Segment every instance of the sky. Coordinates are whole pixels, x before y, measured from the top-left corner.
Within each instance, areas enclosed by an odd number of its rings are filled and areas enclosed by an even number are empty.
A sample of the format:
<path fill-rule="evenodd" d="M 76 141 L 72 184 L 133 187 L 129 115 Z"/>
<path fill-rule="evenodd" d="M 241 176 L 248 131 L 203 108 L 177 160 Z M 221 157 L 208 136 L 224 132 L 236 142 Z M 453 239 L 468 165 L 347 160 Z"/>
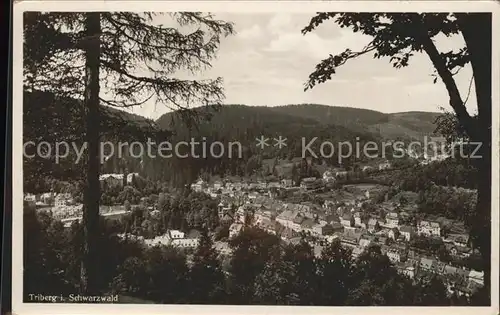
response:
<path fill-rule="evenodd" d="M 386 113 L 413 111 L 426 111 L 439 112 L 441 107 L 450 110 L 447 92 L 442 82 L 433 83 L 433 66 L 426 54 L 417 54 L 411 59 L 408 67 L 400 69 L 393 68 L 388 58 L 374 59 L 372 55 L 365 55 L 349 61 L 338 69 L 332 80 L 317 86 L 311 90 L 304 91 L 304 84 L 316 65 L 323 59 L 341 52 L 348 48 L 355 50 L 361 49 L 370 41 L 370 37 L 354 33 L 348 29 L 342 29 L 332 21 L 325 22 L 314 31 L 305 35 L 301 35 L 301 29 L 308 24 L 315 12 L 307 13 L 214 13 L 216 18 L 234 23 L 236 34 L 222 39 L 217 58 L 212 63 L 212 67 L 199 76 L 205 78 L 223 77 L 226 104 L 241 104 L 257 106 L 272 106 L 292 104 L 310 103 L 371 109 Z M 473 84 L 469 94 L 472 72 L 469 66 L 459 72 L 455 77 L 463 99 L 470 94 L 467 104 L 470 113 L 477 109 Z M 460 34 L 449 38 L 442 36 L 435 40 L 437 48 L 443 52 L 460 49 L 465 44 Z M 155 119 L 168 111 L 166 107 L 151 103 L 128 110 L 140 115 Z"/>

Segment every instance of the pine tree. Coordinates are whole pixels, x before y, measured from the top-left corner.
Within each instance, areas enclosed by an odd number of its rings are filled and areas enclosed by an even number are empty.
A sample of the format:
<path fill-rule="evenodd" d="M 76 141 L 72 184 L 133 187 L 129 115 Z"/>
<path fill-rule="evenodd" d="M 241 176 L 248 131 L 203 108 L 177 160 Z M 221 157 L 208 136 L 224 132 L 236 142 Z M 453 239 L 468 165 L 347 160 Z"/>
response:
<path fill-rule="evenodd" d="M 206 229 L 204 228 L 201 235 L 200 242 L 193 257 L 193 264 L 190 271 L 190 287 L 192 288 L 190 302 L 196 304 L 218 304 L 223 302 L 225 291 L 225 277 L 219 260 L 211 239 L 208 234 Z"/>
<path fill-rule="evenodd" d="M 206 68 L 215 55 L 221 37 L 233 33 L 231 23 L 216 20 L 209 14 L 188 12 L 174 13 L 170 15 L 180 26 L 194 26 L 196 31 L 185 35 L 177 29 L 155 24 L 156 13 L 108 12 L 54 13 L 30 12 L 25 14 L 24 24 L 25 34 L 24 51 L 25 91 L 50 91 L 59 97 L 76 97 L 84 92 L 83 111 L 76 114 L 77 125 L 84 123 L 88 155 L 85 172 L 87 185 L 85 190 L 83 215 L 85 242 L 82 269 L 82 291 L 89 294 L 98 293 L 98 267 L 95 262 L 99 252 L 99 245 L 96 237 L 99 233 L 98 225 L 100 192 L 99 181 L 99 140 L 102 115 L 101 104 L 124 108 L 143 104 L 155 96 L 156 101 L 174 109 L 183 109 L 184 119 L 195 119 L 188 110 L 188 105 L 194 103 L 206 105 L 220 104 L 223 95 L 220 79 L 199 81 L 177 79 L 172 76 L 181 68 L 196 72 Z M 113 98 L 105 100 L 99 91 L 102 87 Z M 146 64 L 151 77 L 138 74 Z M 42 46 L 38 40 L 42 38 L 46 40 Z M 101 73 L 105 78 L 104 82 L 100 82 Z M 162 135 L 156 134 L 162 140 Z"/>

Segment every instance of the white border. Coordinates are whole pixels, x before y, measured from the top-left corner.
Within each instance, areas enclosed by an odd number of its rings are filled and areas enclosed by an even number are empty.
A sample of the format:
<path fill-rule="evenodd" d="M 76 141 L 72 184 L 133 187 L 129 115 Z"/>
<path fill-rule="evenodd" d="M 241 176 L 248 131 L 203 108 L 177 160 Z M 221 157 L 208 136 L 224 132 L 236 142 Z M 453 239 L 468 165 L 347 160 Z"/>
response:
<path fill-rule="evenodd" d="M 499 105 L 500 93 L 499 68 L 499 39 L 500 22 L 498 2 L 493 1 L 351 1 L 174 1 L 60 1 L 25 1 L 14 3 L 13 14 L 13 168 L 12 188 L 13 222 L 12 296 L 13 314 L 103 314 L 107 313 L 134 314 L 151 313 L 198 314 L 202 313 L 225 314 L 267 314 L 271 313 L 288 314 L 331 314 L 337 311 L 343 314 L 380 314 L 395 313 L 418 314 L 425 311 L 429 314 L 483 314 L 494 315 L 499 313 L 499 270 L 493 266 L 499 266 L 498 252 L 499 233 L 498 229 L 499 215 L 499 175 L 500 149 L 499 126 L 500 116 Z M 355 12 L 480 12 L 493 12 L 493 74 L 492 87 L 493 92 L 492 176 L 492 307 L 447 307 L 443 308 L 431 307 L 324 307 L 286 306 L 231 306 L 159 305 L 107 304 L 86 305 L 80 304 L 38 304 L 22 302 L 23 246 L 22 221 L 23 205 L 22 133 L 23 75 L 22 65 L 23 25 L 22 19 L 24 11 L 197 11 L 220 12 L 316 12 L 320 11 Z"/>

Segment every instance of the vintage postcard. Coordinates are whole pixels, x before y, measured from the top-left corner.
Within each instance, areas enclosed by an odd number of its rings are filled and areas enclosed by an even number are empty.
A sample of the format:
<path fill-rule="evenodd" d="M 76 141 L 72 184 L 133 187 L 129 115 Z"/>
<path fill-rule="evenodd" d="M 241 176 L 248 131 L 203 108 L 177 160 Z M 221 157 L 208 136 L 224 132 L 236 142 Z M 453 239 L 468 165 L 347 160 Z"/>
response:
<path fill-rule="evenodd" d="M 492 1 L 141 1 L 24 1 L 14 4 L 13 129 L 13 314 L 204 314 L 401 313 L 440 313 L 459 314 L 498 314 L 499 108 L 499 3 Z"/>

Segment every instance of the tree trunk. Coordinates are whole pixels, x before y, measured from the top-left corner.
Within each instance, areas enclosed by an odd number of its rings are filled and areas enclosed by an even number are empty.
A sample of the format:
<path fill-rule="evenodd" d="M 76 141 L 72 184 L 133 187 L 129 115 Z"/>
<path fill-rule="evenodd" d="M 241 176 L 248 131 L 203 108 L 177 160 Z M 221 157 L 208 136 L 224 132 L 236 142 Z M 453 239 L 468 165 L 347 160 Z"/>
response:
<path fill-rule="evenodd" d="M 478 109 L 478 115 L 480 130 L 480 138 L 472 140 L 482 143 L 479 155 L 483 158 L 474 160 L 477 165 L 479 173 L 478 194 L 478 201 L 474 220 L 473 233 L 473 241 L 481 253 L 483 259 L 485 274 L 485 287 L 489 293 L 491 278 L 491 182 L 491 143 L 492 137 L 491 133 L 492 119 L 492 83 L 491 79 L 492 73 L 492 17 L 491 13 L 459 14 L 459 21 L 461 30 L 469 51 L 473 71 Z"/>
<path fill-rule="evenodd" d="M 99 290 L 98 286 L 99 278 L 98 274 L 99 266 L 97 259 L 99 256 L 98 240 L 99 232 L 99 202 L 100 198 L 99 171 L 100 160 L 99 155 L 99 88 L 99 71 L 100 49 L 100 12 L 91 12 L 86 14 L 85 20 L 86 34 L 85 43 L 86 69 L 85 76 L 86 84 L 85 89 L 86 137 L 88 154 L 86 178 L 86 188 L 84 192 L 83 224 L 84 236 L 84 249 L 81 273 L 81 290 L 86 294 L 97 294 Z"/>
<path fill-rule="evenodd" d="M 463 14 L 457 14 L 458 22 L 469 53 L 475 83 L 478 112 L 478 122 L 474 121 L 468 114 L 451 72 L 447 69 L 444 59 L 440 55 L 431 39 L 427 36 L 421 36 L 423 47 L 436 68 L 447 89 L 450 99 L 450 105 L 454 110 L 460 123 L 465 129 L 472 142 L 481 144 L 480 151 L 475 153 L 482 158 L 473 159 L 479 172 L 478 191 L 478 198 L 475 215 L 472 221 L 470 234 L 475 247 L 480 250 L 483 262 L 485 289 L 490 294 L 491 270 L 491 140 L 492 110 L 491 87 L 492 27 L 492 17 L 490 13 L 467 13 Z M 484 303 L 485 305 L 490 303 L 489 295 Z"/>

